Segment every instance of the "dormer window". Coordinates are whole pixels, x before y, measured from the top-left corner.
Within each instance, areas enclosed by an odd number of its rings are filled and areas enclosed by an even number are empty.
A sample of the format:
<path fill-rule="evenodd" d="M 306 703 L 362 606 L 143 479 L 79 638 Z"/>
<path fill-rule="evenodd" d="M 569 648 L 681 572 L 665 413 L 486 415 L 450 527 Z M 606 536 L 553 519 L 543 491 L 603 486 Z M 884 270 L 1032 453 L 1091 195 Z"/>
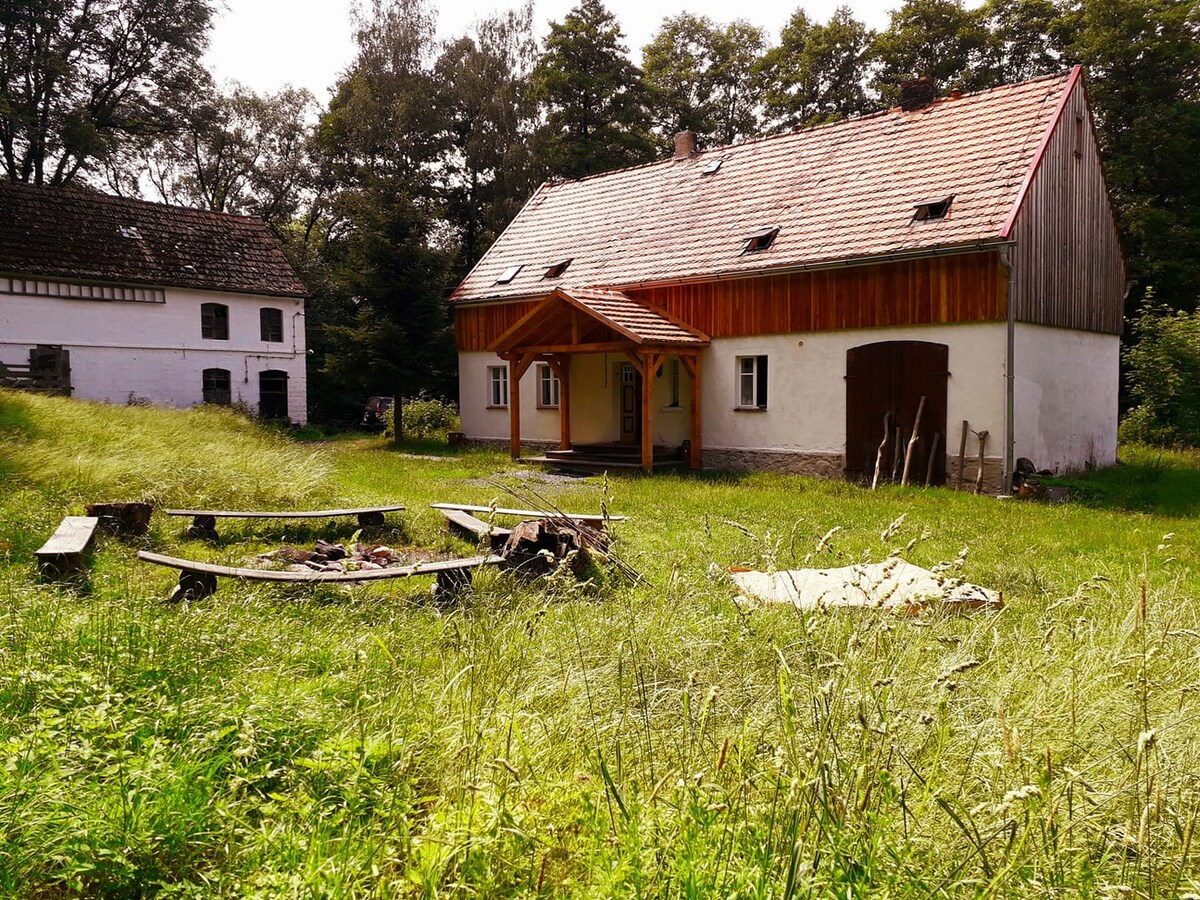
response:
<path fill-rule="evenodd" d="M 718 158 L 711 160 L 702 168 L 701 173 L 702 176 L 706 176 L 715 174 L 720 169 L 723 162 L 723 158 Z"/>
<path fill-rule="evenodd" d="M 912 220 L 915 222 L 945 218 L 947 214 L 953 199 L 953 195 L 938 199 L 923 201 L 915 205 L 915 210 Z"/>
<path fill-rule="evenodd" d="M 744 253 L 750 253 L 764 251 L 771 247 L 779 231 L 779 227 L 771 227 L 752 234 L 747 240 L 742 251 Z"/>
<path fill-rule="evenodd" d="M 498 284 L 507 284 L 512 282 L 523 267 L 522 265 L 516 265 L 505 269 L 498 278 L 496 282 Z"/>
<path fill-rule="evenodd" d="M 566 270 L 572 261 L 572 259 L 568 258 L 552 264 L 545 272 L 543 277 L 548 279 L 560 277 Z"/>

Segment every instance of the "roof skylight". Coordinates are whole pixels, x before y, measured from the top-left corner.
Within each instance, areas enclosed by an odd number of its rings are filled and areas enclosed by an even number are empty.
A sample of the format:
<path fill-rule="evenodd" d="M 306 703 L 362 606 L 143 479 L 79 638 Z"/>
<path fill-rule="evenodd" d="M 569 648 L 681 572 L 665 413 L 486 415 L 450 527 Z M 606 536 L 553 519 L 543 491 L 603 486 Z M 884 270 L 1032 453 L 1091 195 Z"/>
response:
<path fill-rule="evenodd" d="M 916 222 L 944 218 L 947 214 L 954 196 L 950 195 L 939 199 L 922 201 L 914 205 L 915 209 L 912 220 Z"/>
<path fill-rule="evenodd" d="M 523 267 L 522 265 L 515 265 L 504 270 L 497 279 L 496 284 L 507 284 L 513 281 Z"/>
<path fill-rule="evenodd" d="M 777 226 L 764 229 L 751 235 L 747 240 L 743 248 L 742 253 L 748 253 L 764 251 L 770 248 L 780 230 Z"/>
<path fill-rule="evenodd" d="M 705 176 L 714 174 L 721 168 L 724 158 L 718 157 L 708 162 L 701 170 L 701 175 Z"/>
<path fill-rule="evenodd" d="M 560 277 L 566 270 L 572 261 L 572 258 L 567 258 L 551 265 L 545 272 L 543 277 L 548 279 Z"/>

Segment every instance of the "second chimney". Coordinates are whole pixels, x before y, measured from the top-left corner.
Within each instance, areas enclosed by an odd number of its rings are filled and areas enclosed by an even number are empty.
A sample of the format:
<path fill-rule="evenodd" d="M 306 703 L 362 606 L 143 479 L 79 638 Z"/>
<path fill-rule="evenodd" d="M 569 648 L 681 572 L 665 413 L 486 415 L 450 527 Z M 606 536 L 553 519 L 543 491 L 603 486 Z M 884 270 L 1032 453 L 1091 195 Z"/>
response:
<path fill-rule="evenodd" d="M 697 138 L 695 132 L 688 130 L 678 132 L 675 136 L 675 150 L 674 159 L 690 159 L 697 151 Z"/>
<path fill-rule="evenodd" d="M 901 85 L 900 108 L 904 111 L 914 111 L 919 110 L 931 104 L 936 96 L 936 87 L 932 79 L 928 77 L 923 77 L 905 81 Z"/>

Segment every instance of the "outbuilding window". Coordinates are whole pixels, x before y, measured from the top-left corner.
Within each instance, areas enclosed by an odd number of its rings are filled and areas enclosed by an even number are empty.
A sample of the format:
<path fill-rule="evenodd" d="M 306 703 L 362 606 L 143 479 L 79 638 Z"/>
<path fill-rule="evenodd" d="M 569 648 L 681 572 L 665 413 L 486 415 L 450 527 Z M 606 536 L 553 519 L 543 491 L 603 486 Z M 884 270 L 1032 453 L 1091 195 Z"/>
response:
<path fill-rule="evenodd" d="M 768 386 L 768 376 L 767 355 L 737 357 L 737 409 L 757 409 L 762 410 L 767 408 Z"/>
<path fill-rule="evenodd" d="M 229 370 L 218 368 L 203 369 L 202 378 L 203 402 L 208 404 L 231 405 L 231 374 Z"/>
<path fill-rule="evenodd" d="M 489 407 L 507 407 L 509 402 L 508 393 L 508 366 L 489 366 L 488 370 L 489 392 Z"/>
<path fill-rule="evenodd" d="M 282 419 L 288 417 L 288 372 L 279 370 L 267 370 L 259 373 L 259 415 L 265 419 Z"/>
<path fill-rule="evenodd" d="M 541 363 L 538 367 L 538 408 L 558 408 L 560 399 L 560 381 L 554 374 L 549 364 Z"/>
<path fill-rule="evenodd" d="M 216 303 L 202 303 L 201 308 L 202 339 L 229 340 L 229 310 L 227 305 Z"/>
<path fill-rule="evenodd" d="M 283 315 L 282 310 L 275 308 L 260 308 L 260 322 L 261 340 L 265 342 L 283 342 Z"/>

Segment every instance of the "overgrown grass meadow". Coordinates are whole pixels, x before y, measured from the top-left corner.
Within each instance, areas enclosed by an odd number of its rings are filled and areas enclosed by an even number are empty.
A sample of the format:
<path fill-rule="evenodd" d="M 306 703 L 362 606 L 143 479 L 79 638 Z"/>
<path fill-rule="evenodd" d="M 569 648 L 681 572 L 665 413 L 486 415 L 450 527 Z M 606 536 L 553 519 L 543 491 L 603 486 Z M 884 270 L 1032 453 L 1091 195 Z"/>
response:
<path fill-rule="evenodd" d="M 15 897 L 414 897 L 418 896 L 759 897 L 965 896 L 1172 897 L 1200 891 L 1200 610 L 1198 588 L 1200 465 L 1194 457 L 1129 451 L 1132 464 L 1071 483 L 1083 503 L 1049 506 L 916 489 L 879 489 L 775 475 L 626 476 L 541 484 L 500 476 L 523 492 L 535 489 L 564 507 L 627 513 L 616 547 L 649 581 L 635 587 L 608 573 L 583 586 L 565 578 L 526 584 L 489 571 L 462 605 L 439 609 L 420 580 L 343 590 L 223 583 L 214 598 L 179 606 L 165 604 L 175 573 L 133 560 L 141 545 L 195 558 L 239 561 L 281 543 L 351 535 L 352 524 L 224 523 L 217 547 L 186 539 L 187 521 L 156 515 L 150 535 L 126 542 L 102 537 L 85 583 L 64 587 L 37 580 L 32 553 L 62 517 L 90 500 L 151 499 L 160 506 L 312 506 L 403 501 L 409 508 L 384 541 L 472 552 L 468 543 L 445 535 L 429 501 L 514 502 L 489 480 L 512 468 L 503 455 L 390 450 L 380 438 L 303 445 L 222 412 L 119 408 L 0 392 L 0 891 Z M 838 565 L 900 553 L 920 565 L 959 559 L 964 578 L 1004 591 L 1005 609 L 959 616 L 843 611 L 807 615 L 738 602 L 720 567 Z"/>

